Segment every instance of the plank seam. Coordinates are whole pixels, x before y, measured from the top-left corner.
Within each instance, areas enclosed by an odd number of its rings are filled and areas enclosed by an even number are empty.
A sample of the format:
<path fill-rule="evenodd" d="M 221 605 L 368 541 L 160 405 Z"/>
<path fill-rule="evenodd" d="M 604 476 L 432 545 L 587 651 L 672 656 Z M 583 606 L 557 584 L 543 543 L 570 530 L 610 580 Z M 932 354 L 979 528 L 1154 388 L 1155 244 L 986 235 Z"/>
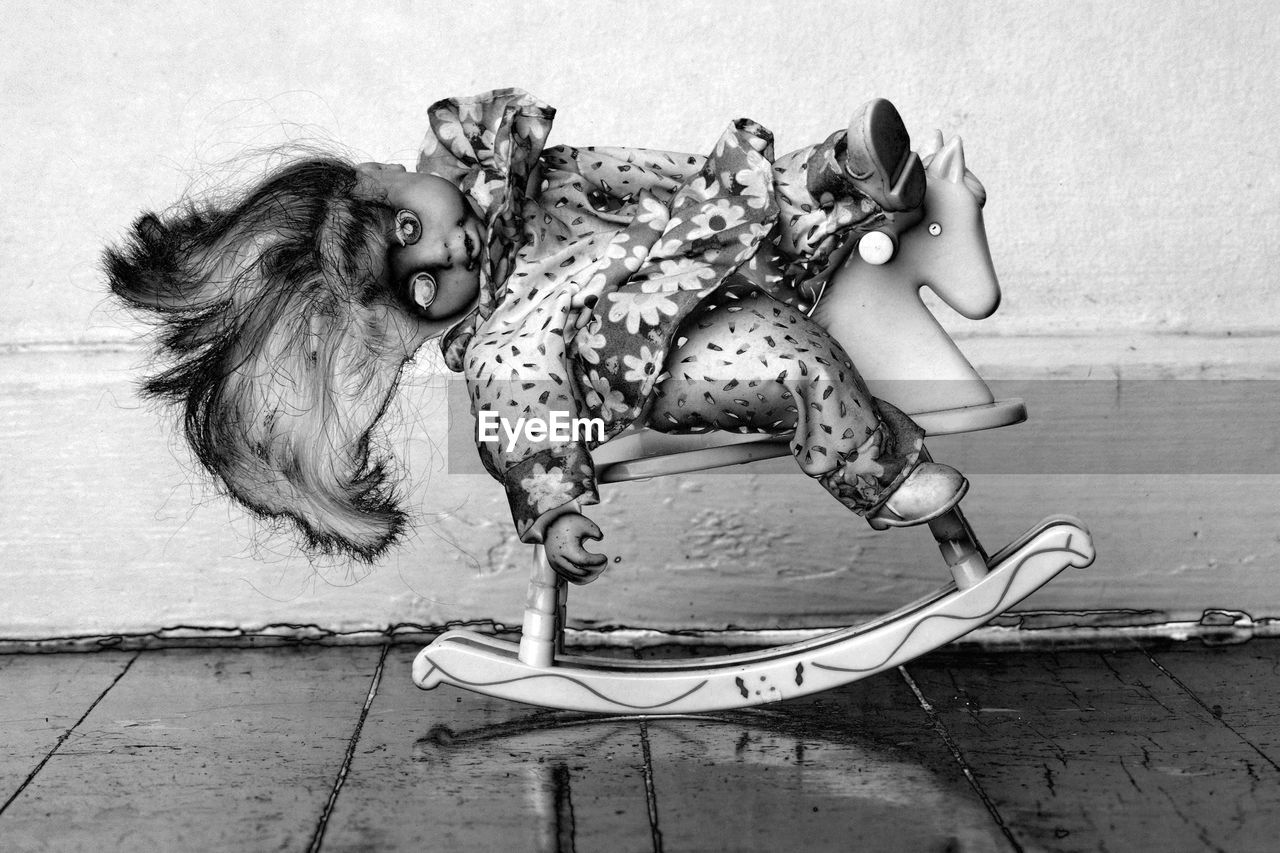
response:
<path fill-rule="evenodd" d="M 384 644 L 356 725 L 348 744 L 343 761 L 308 848 L 308 853 L 318 853 L 322 845 L 327 826 L 350 769 L 362 730 L 373 702 L 376 698 L 390 645 Z"/>
<path fill-rule="evenodd" d="M 57 753 L 64 743 L 130 669 L 142 652 L 136 652 L 125 664 L 121 670 L 93 701 L 75 723 L 62 733 L 54 745 L 7 800 L 0 807 L 0 817 L 7 809 L 23 792 L 30 785 L 52 757 Z"/>
<path fill-rule="evenodd" d="M 1016 839 L 994 803 L 977 780 L 959 745 L 946 727 L 932 705 L 904 666 L 899 666 L 898 670 L 917 700 L 936 733 L 943 741 L 957 763 L 963 775 L 1016 853 L 1024 853 L 1024 849 Z"/>
<path fill-rule="evenodd" d="M 1270 756 L 1221 717 L 1220 713 L 1215 713 L 1214 709 L 1198 696 L 1192 689 L 1154 658 L 1148 650 L 1142 649 L 1144 655 L 1162 675 L 1168 678 L 1181 690 L 1212 717 L 1242 742 L 1248 746 L 1275 770 L 1280 771 L 1280 765 Z"/>
<path fill-rule="evenodd" d="M 643 774 L 649 823 L 650 827 L 653 853 L 663 853 L 663 839 L 659 823 L 659 819 L 650 744 L 647 723 L 642 719 L 639 724 L 643 762 Z"/>

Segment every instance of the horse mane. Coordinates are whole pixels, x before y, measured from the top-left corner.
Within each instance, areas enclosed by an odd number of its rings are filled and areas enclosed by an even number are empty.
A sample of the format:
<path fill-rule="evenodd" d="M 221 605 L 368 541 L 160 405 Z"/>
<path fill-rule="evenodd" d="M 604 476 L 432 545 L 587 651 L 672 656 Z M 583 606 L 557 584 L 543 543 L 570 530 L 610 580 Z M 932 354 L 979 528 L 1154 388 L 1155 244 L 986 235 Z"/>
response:
<path fill-rule="evenodd" d="M 141 215 L 122 244 L 104 251 L 104 268 L 113 293 L 157 322 L 157 354 L 165 366 L 144 380 L 142 393 L 179 406 L 185 438 L 198 461 L 233 498 L 259 516 L 294 522 L 311 550 L 373 560 L 401 535 L 407 518 L 390 483 L 388 460 L 371 454 L 371 437 L 398 383 L 402 368 L 423 340 L 415 323 L 380 286 L 389 214 L 383 205 L 355 196 L 358 175 L 351 163 L 319 156 L 295 162 L 274 171 L 231 205 L 185 203 L 166 213 Z"/>

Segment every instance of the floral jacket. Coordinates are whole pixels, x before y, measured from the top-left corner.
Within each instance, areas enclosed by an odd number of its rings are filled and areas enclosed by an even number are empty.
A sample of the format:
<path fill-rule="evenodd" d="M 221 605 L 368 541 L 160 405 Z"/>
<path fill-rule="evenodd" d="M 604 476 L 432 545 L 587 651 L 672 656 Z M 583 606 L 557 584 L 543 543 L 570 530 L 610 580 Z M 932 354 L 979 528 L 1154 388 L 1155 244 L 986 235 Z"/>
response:
<path fill-rule="evenodd" d="M 800 300 L 800 288 L 854 230 L 881 215 L 879 208 L 853 191 L 840 164 L 845 132 L 774 162 L 771 133 L 751 120 L 734 121 L 707 156 L 624 148 L 544 146 L 556 111 L 519 89 L 503 89 L 472 97 L 441 100 L 429 109 L 430 127 L 422 146 L 417 169 L 453 180 L 479 209 L 489 227 L 479 306 L 442 339 L 447 366 L 466 375 L 474 416 L 486 410 L 515 425 L 519 419 L 600 418 L 607 439 L 642 419 L 682 320 L 731 276 L 744 277 L 787 303 Z M 540 542 L 547 520 L 568 506 L 598 503 L 590 451 L 601 439 L 589 431 L 567 441 L 561 436 L 499 433 L 497 442 L 477 439 L 482 462 L 505 486 L 518 533 L 525 542 Z"/>

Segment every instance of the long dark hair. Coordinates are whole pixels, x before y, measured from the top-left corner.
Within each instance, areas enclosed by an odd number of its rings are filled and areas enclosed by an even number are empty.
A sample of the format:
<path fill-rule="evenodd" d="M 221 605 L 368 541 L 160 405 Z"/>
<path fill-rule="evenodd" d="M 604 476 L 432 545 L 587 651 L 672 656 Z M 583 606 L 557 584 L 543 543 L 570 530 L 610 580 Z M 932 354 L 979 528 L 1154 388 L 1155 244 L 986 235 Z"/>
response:
<path fill-rule="evenodd" d="M 186 203 L 166 213 L 141 215 L 122 245 L 106 250 L 103 263 L 113 292 L 130 305 L 147 311 L 158 323 L 158 354 L 167 366 L 145 379 L 143 393 L 182 406 L 185 437 L 201 464 L 240 502 L 259 515 L 295 521 L 310 548 L 323 552 L 343 551 L 369 561 L 385 550 L 403 530 L 406 517 L 388 481 L 388 460 L 370 457 L 370 436 L 394 392 L 404 365 L 423 340 L 417 323 L 380 284 L 391 212 L 384 205 L 357 195 L 358 172 L 349 162 L 314 156 L 277 169 L 231 204 Z"/>

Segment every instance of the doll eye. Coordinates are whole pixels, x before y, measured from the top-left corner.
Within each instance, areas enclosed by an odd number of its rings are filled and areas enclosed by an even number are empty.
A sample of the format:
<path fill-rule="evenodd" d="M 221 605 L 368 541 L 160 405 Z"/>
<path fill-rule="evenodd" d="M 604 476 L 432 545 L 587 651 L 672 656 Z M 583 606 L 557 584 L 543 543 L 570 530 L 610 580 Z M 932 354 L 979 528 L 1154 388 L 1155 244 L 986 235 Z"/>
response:
<path fill-rule="evenodd" d="M 928 227 L 928 232 L 933 236 L 939 236 L 942 232 L 942 228 L 941 224 L 937 222 L 932 222 Z"/>
<path fill-rule="evenodd" d="M 407 246 L 415 244 L 420 238 L 422 234 L 422 225 L 417 215 L 409 210 L 401 210 L 396 213 L 394 237 L 401 246 Z"/>
<path fill-rule="evenodd" d="M 411 303 L 420 311 L 425 313 L 434 300 L 437 294 L 437 284 L 433 276 L 425 272 L 419 272 L 412 277 L 409 286 L 409 295 Z"/>

